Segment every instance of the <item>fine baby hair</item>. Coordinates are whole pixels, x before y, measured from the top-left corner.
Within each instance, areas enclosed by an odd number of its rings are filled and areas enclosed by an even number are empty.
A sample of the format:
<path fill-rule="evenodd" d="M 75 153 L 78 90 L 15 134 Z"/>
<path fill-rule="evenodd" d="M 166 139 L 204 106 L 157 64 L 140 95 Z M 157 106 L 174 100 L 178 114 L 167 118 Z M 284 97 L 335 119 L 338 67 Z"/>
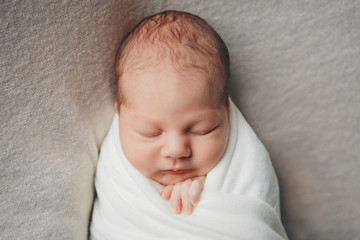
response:
<path fill-rule="evenodd" d="M 155 65 L 164 60 L 171 61 L 172 65 L 176 70 L 185 75 L 187 79 L 192 80 L 191 76 L 186 76 L 190 71 L 185 71 L 188 69 L 199 71 L 210 86 L 222 101 L 227 103 L 228 97 L 227 84 L 230 73 L 229 67 L 230 63 L 228 50 L 222 39 L 208 23 L 199 17 L 186 12 L 176 11 L 165 11 L 145 18 L 137 25 L 133 29 L 122 41 L 116 56 L 116 77 L 118 84 L 117 99 L 119 106 L 125 103 L 126 99 L 122 90 L 121 84 L 124 80 L 124 73 L 128 71 L 140 71 L 148 66 Z"/>

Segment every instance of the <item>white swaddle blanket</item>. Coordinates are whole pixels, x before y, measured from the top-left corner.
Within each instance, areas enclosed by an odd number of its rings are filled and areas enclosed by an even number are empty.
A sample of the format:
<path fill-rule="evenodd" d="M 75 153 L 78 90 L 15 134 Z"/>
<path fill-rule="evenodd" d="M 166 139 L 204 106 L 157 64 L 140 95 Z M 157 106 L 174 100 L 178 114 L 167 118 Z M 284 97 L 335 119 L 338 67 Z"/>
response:
<path fill-rule="evenodd" d="M 100 156 L 97 168 L 95 184 L 98 198 L 95 200 L 91 228 L 91 239 L 217 239 L 221 240 L 232 239 L 249 239 L 260 240 L 287 239 L 279 214 L 279 191 L 277 179 L 270 160 L 266 150 L 233 102 L 230 99 L 230 133 L 227 147 L 222 158 L 214 168 L 208 173 L 200 201 L 191 215 L 180 214 L 176 215 L 169 210 L 169 202 L 161 198 L 159 192 L 161 185 L 145 177 L 132 166 L 127 160 L 121 149 L 119 134 L 118 116 L 116 115 L 101 148 Z"/>

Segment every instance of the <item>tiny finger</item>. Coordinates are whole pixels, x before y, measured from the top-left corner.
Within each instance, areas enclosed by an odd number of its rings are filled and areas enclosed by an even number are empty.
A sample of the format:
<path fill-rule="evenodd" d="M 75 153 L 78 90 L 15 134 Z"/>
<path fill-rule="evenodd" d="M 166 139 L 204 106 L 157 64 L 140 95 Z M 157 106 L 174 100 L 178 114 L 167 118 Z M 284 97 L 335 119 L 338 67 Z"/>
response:
<path fill-rule="evenodd" d="M 181 189 L 181 194 L 182 208 L 183 212 L 187 214 L 191 214 L 193 210 L 193 205 L 190 199 L 190 193 L 189 193 L 192 180 L 190 179 L 189 179 L 182 184 Z"/>
<path fill-rule="evenodd" d="M 174 188 L 174 185 L 169 185 L 165 187 L 164 188 L 161 193 L 161 195 L 160 193 L 161 197 L 165 199 L 165 200 L 169 200 L 171 196 L 173 188 Z"/>
<path fill-rule="evenodd" d="M 181 203 L 180 184 L 179 186 L 178 184 L 173 187 L 170 199 L 170 207 L 175 214 L 179 214 L 181 211 L 182 207 Z"/>
<path fill-rule="evenodd" d="M 204 186 L 205 181 L 205 177 L 201 177 L 193 180 L 190 189 L 190 198 L 191 202 L 193 205 L 197 205 L 198 204 L 200 200 L 200 196 Z"/>

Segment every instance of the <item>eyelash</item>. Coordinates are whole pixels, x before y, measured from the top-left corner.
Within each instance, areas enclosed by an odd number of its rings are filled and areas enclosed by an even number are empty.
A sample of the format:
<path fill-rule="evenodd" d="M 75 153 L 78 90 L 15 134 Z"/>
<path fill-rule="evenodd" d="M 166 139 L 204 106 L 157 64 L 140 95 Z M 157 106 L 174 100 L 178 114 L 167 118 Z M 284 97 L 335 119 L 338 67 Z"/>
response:
<path fill-rule="evenodd" d="M 143 134 L 139 133 L 140 135 L 146 138 L 154 138 L 159 136 L 163 133 L 146 134 Z"/>
<path fill-rule="evenodd" d="M 218 125 L 213 128 L 209 130 L 203 131 L 193 131 L 189 130 L 185 132 L 189 132 L 191 134 L 199 136 L 203 136 L 209 134 L 215 130 L 220 126 Z M 143 137 L 148 138 L 155 138 L 162 135 L 162 132 L 160 133 L 147 134 L 141 133 L 137 133 Z"/>
<path fill-rule="evenodd" d="M 192 134 L 202 136 L 202 135 L 206 135 L 212 132 L 218 128 L 220 126 L 217 126 L 211 129 L 206 131 L 192 132 Z"/>

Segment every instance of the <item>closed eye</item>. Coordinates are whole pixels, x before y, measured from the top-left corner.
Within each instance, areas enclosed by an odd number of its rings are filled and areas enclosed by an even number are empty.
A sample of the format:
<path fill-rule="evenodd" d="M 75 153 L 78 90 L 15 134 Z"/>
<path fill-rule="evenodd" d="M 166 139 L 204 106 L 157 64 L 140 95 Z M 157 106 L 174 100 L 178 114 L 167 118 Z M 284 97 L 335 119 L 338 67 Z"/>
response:
<path fill-rule="evenodd" d="M 215 126 L 214 128 L 202 130 L 194 130 L 191 132 L 192 134 L 201 136 L 206 135 L 211 133 L 219 127 L 219 125 Z"/>
<path fill-rule="evenodd" d="M 145 131 L 135 130 L 135 133 L 141 137 L 146 138 L 155 138 L 161 135 L 162 133 L 162 131 L 161 130 L 149 131 Z"/>
<path fill-rule="evenodd" d="M 160 131 L 159 133 L 157 132 L 155 133 L 139 133 L 139 135 L 143 136 L 141 137 L 150 138 L 154 138 L 160 136 L 161 135 Z"/>

